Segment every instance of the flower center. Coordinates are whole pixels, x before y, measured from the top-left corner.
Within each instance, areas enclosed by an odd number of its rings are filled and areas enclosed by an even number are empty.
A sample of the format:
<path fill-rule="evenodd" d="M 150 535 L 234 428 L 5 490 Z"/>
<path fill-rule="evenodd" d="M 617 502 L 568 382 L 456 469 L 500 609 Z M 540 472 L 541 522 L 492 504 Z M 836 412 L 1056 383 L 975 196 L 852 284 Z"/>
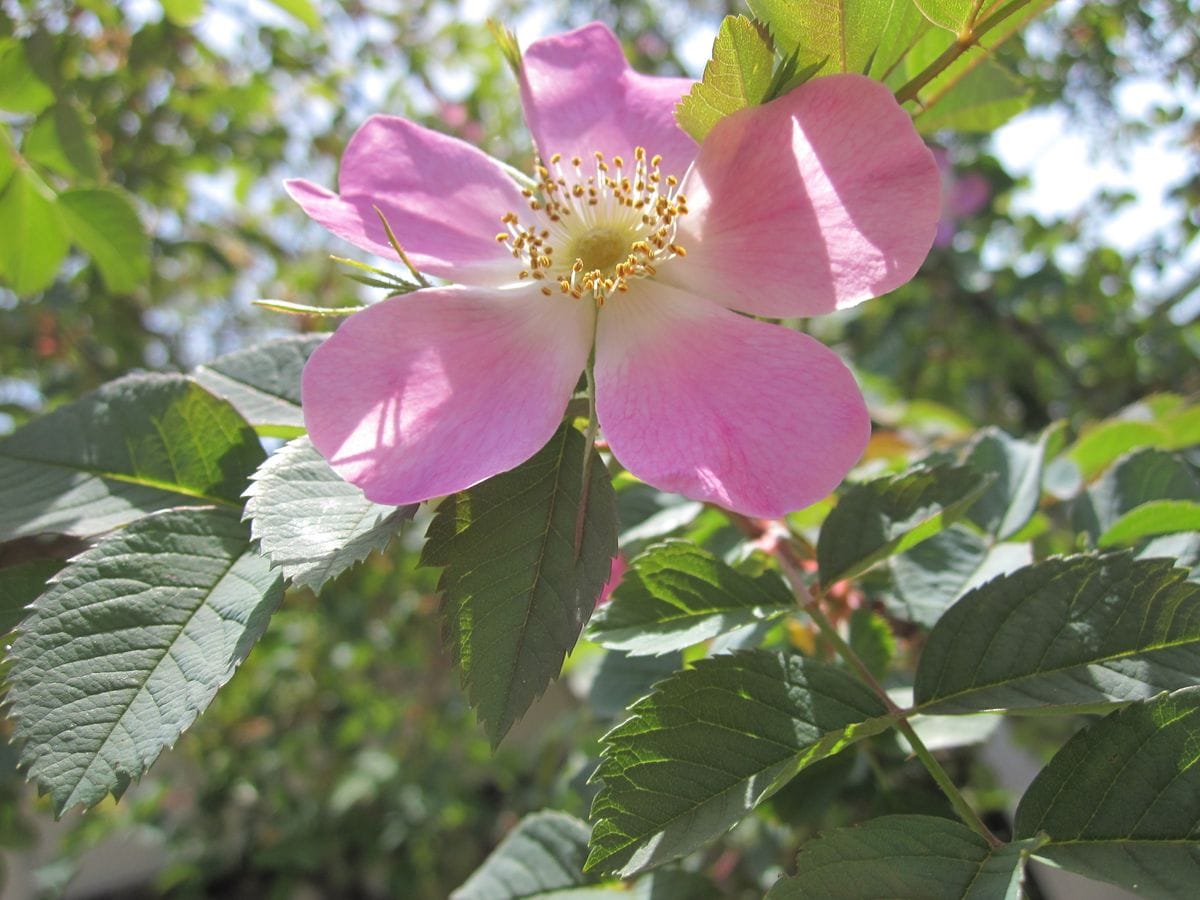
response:
<path fill-rule="evenodd" d="M 533 215 L 522 218 L 510 211 L 500 218 L 508 230 L 497 235 L 497 240 L 508 244 L 514 257 L 522 264 L 517 278 L 546 281 L 540 290 L 548 297 L 559 291 L 581 300 L 587 294 L 600 306 L 614 293 L 628 291 L 630 280 L 657 274 L 656 264 L 685 254 L 684 248 L 674 241 L 678 218 L 687 213 L 687 198 L 678 191 L 678 178 L 659 172 L 660 156 L 649 157 L 641 147 L 636 148 L 632 167 L 619 155 L 609 160 L 597 151 L 590 172 L 585 172 L 583 158 L 574 157 L 567 161 L 555 153 L 547 165 L 536 166 L 537 188 L 523 191 Z"/>

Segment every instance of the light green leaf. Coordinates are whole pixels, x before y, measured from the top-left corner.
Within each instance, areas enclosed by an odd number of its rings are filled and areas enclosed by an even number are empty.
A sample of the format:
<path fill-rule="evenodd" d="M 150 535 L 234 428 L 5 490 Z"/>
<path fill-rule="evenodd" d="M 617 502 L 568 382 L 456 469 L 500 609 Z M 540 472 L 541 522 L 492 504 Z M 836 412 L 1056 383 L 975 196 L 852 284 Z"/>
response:
<path fill-rule="evenodd" d="M 161 0 L 165 15 L 172 24 L 182 27 L 190 26 L 198 20 L 203 12 L 204 0 Z"/>
<path fill-rule="evenodd" d="M 6 123 L 0 122 L 0 192 L 5 188 L 16 169 L 18 157 L 11 140 Z"/>
<path fill-rule="evenodd" d="M 691 543 L 674 541 L 653 546 L 633 560 L 608 604 L 598 611 L 589 628 L 589 638 L 607 647 L 622 650 L 632 655 L 657 655 L 681 649 L 754 622 L 795 609 L 795 601 L 787 587 L 773 571 L 754 578 L 743 575 Z"/>
<path fill-rule="evenodd" d="M 861 607 L 854 610 L 849 619 L 848 642 L 851 647 L 875 677 L 882 680 L 890 664 L 896 649 L 895 639 L 890 626 L 885 619 L 869 608 Z"/>
<path fill-rule="evenodd" d="M 382 551 L 416 509 L 415 505 L 402 507 L 384 506 L 368 501 L 359 488 L 342 479 L 317 452 L 307 437 L 297 438 L 280 449 L 257 470 L 247 491 L 246 517 L 251 521 L 252 535 L 264 553 L 295 586 L 307 586 L 318 593 L 325 583 L 365 558 L 374 550 Z"/>
<path fill-rule="evenodd" d="M 930 22 L 957 35 L 965 29 L 968 24 L 974 24 L 978 10 L 983 4 L 976 0 L 914 0 L 915 4 Z"/>
<path fill-rule="evenodd" d="M 39 292 L 53 283 L 69 247 L 68 237 L 61 210 L 52 191 L 27 167 L 19 166 L 0 195 L 0 222 L 5 223 L 5 238 L 0 243 L 0 274 L 18 295 L 27 295 Z"/>
<path fill-rule="evenodd" d="M 592 880 L 583 875 L 582 868 L 586 856 L 590 830 L 586 823 L 560 812 L 543 811 L 528 815 L 521 820 L 463 885 L 451 894 L 451 900 L 521 900 L 525 898 L 546 897 L 551 893 L 586 884 Z"/>
<path fill-rule="evenodd" d="M 879 898 L 961 898 L 965 900 L 1021 900 L 1025 866 L 1030 854 L 1041 842 L 1036 838 L 995 848 L 964 825 L 948 819 L 917 815 L 887 815 L 856 826 L 835 829 L 803 845 L 797 859 L 797 874 L 778 881 L 767 894 L 767 900 L 796 900 L 819 897 L 828 900 L 875 900 Z"/>
<path fill-rule="evenodd" d="M 1028 107 L 1033 97 L 1032 90 L 1000 64 L 990 59 L 986 59 L 948 85 L 943 84 L 940 91 L 931 91 L 926 98 L 928 105 L 914 113 L 915 124 L 921 133 L 927 134 L 944 129 L 966 132 L 989 133 Z"/>
<path fill-rule="evenodd" d="M 601 762 L 593 778 L 604 782 L 590 813 L 595 823 L 587 869 L 616 870 L 624 876 L 687 854 L 724 833 L 803 768 L 891 725 L 882 701 L 844 669 L 812 660 L 751 650 L 699 660 L 694 668 L 674 674 L 631 708 L 631 717 L 605 736 Z"/>
<path fill-rule="evenodd" d="M 996 480 L 970 508 L 967 518 L 984 530 L 1003 540 L 1015 534 L 1027 524 L 1037 510 L 1041 492 L 1042 470 L 1046 445 L 1057 429 L 1047 429 L 1036 444 L 1014 438 L 998 428 L 989 428 L 980 432 L 970 447 L 965 461 L 979 470 L 996 474 Z"/>
<path fill-rule="evenodd" d="M 1173 568 L 1170 559 L 1136 560 L 1124 553 L 1104 556 L 1087 555 L 1046 561 L 994 580 L 966 595 L 941 618 L 930 634 L 916 673 L 915 696 L 922 712 L 958 713 L 995 709 L 1023 709 L 1053 707 L 1093 707 L 1151 696 L 1162 690 L 1192 685 L 1200 679 L 1200 585 L 1185 581 L 1187 570 Z"/>
<path fill-rule="evenodd" d="M 1083 478 L 1088 481 L 1126 453 L 1143 448 L 1155 448 L 1161 450 L 1175 450 L 1195 444 L 1200 437 L 1193 427 L 1200 418 L 1200 407 L 1192 407 L 1175 414 L 1164 416 L 1163 422 L 1135 419 L 1112 419 L 1104 421 L 1085 431 L 1065 455 L 1078 467 Z"/>
<path fill-rule="evenodd" d="M 984 476 L 969 467 L 944 466 L 920 468 L 908 473 L 853 486 L 840 499 L 823 524 L 818 541 L 818 559 L 822 584 L 828 585 L 861 573 L 888 556 L 904 552 L 937 533 L 967 511 L 989 486 L 995 476 Z"/>
<path fill-rule="evenodd" d="M 1050 841 L 1036 852 L 1057 866 L 1131 889 L 1141 897 L 1191 900 L 1200 881 L 1200 746 L 1200 689 L 1192 688 L 1128 705 L 1077 733 L 1034 780 L 1019 804 L 1014 828 L 1019 838 L 1045 834 Z"/>
<path fill-rule="evenodd" d="M 26 607 L 36 599 L 45 589 L 47 581 L 65 564 L 58 560 L 36 560 L 0 569 L 0 639 L 16 627 L 26 614 Z"/>
<path fill-rule="evenodd" d="M 0 110 L 20 114 L 37 114 L 55 102 L 55 96 L 51 88 L 38 78 L 30 64 L 24 45 L 20 39 L 14 37 L 0 38 Z"/>
<path fill-rule="evenodd" d="M 1123 515 L 1100 536 L 1098 543 L 1103 548 L 1133 543 L 1146 537 L 1165 534 L 1194 531 L 1200 531 L 1200 503 L 1192 501 L 1161 500 L 1149 502 L 1135 508 Z"/>
<path fill-rule="evenodd" d="M 46 532 L 90 536 L 122 525 L 148 512 L 170 506 L 219 504 L 238 509 L 248 478 L 265 456 L 254 433 L 234 409 L 182 375 L 135 375 L 122 378 L 34 420 L 0 442 L 0 491 L 6 499 L 0 506 L 0 540 Z"/>
<path fill-rule="evenodd" d="M 92 257 L 107 287 L 117 293 L 129 293 L 148 279 L 150 268 L 149 241 L 135 208 L 127 195 L 114 188 L 68 190 L 59 195 L 59 205 L 72 239 Z"/>
<path fill-rule="evenodd" d="M 430 525 L 421 564 L 445 567 L 438 585 L 444 596 L 444 631 L 473 706 L 495 745 L 558 673 L 566 653 L 573 647 L 600 594 L 617 551 L 616 498 L 602 461 L 593 449 L 586 490 L 583 476 L 584 440 L 577 430 L 564 425 L 544 448 L 522 465 L 442 501 Z"/>
<path fill-rule="evenodd" d="M 1143 449 L 1123 458 L 1100 478 L 1074 505 L 1073 518 L 1075 526 L 1098 540 L 1130 513 L 1146 504 L 1157 501 L 1181 501 L 1200 502 L 1200 474 L 1183 456 L 1154 449 Z"/>
<path fill-rule="evenodd" d="M 772 81 L 775 59 L 770 40 L 756 25 L 744 16 L 727 16 L 722 22 L 713 46 L 712 57 L 705 67 L 702 79 L 694 84 L 677 106 L 676 117 L 681 128 L 699 142 L 722 117 L 741 109 L 760 104 L 765 98 Z"/>
<path fill-rule="evenodd" d="M 77 804 L 94 805 L 110 792 L 118 798 L 195 719 L 230 676 L 263 631 L 282 594 L 282 577 L 249 547 L 249 531 L 233 511 L 212 508 L 170 510 L 141 519 L 79 556 L 57 575 L 22 626 L 12 648 L 9 701 L 16 722 L 15 739 L 22 745 L 21 761 L 42 790 L 50 794 L 57 815 Z"/>
<path fill-rule="evenodd" d="M 767 25 L 779 52 L 787 58 L 798 50 L 797 69 L 820 65 L 814 74 L 823 75 L 838 72 L 856 72 L 879 77 L 895 63 L 925 25 L 911 0 L 815 0 L 799 3 L 788 0 L 750 0 L 749 6 L 753 14 Z"/>
<path fill-rule="evenodd" d="M 325 335 L 306 335 L 280 339 L 225 355 L 195 368 L 194 378 L 210 392 L 229 401 L 260 434 L 279 437 L 294 437 L 303 432 L 304 424 L 300 401 L 300 385 L 301 371 L 310 354 L 324 339 Z"/>
<path fill-rule="evenodd" d="M 319 30 L 322 24 L 320 15 L 312 0 L 269 0 L 272 4 L 295 18 L 313 30 Z"/>
<path fill-rule="evenodd" d="M 42 115 L 26 135 L 22 143 L 22 154 L 27 160 L 41 164 L 63 175 L 96 180 L 101 174 L 99 151 L 95 136 L 86 124 L 77 108 L 69 102 L 59 102 Z"/>
<path fill-rule="evenodd" d="M 999 575 L 1014 571 L 1033 562 L 1032 547 L 1026 543 L 1001 543 L 989 546 L 985 540 L 970 528 L 955 524 L 903 554 L 889 558 L 894 590 L 893 595 L 884 595 L 882 599 L 890 614 L 930 629 L 946 610 L 968 591 Z"/>

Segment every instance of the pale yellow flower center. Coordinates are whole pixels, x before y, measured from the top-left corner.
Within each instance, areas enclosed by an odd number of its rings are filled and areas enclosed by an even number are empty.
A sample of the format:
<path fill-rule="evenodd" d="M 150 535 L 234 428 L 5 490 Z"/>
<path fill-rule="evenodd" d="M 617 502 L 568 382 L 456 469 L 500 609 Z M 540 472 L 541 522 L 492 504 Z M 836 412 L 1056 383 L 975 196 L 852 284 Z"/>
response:
<path fill-rule="evenodd" d="M 609 160 L 599 152 L 593 154 L 594 168 L 585 174 L 583 158 L 575 157 L 565 161 L 558 153 L 536 167 L 537 187 L 523 191 L 532 214 L 521 217 L 511 210 L 500 218 L 508 230 L 497 235 L 497 240 L 507 244 L 521 265 L 517 278 L 545 281 L 540 290 L 548 297 L 560 292 L 581 299 L 588 296 L 601 306 L 614 293 L 628 291 L 630 280 L 656 275 L 658 264 L 686 254 L 675 238 L 678 218 L 688 212 L 686 196 L 678 192 L 678 178 L 659 172 L 660 156 L 647 157 L 645 149 L 636 148 L 632 167 L 619 155 Z"/>

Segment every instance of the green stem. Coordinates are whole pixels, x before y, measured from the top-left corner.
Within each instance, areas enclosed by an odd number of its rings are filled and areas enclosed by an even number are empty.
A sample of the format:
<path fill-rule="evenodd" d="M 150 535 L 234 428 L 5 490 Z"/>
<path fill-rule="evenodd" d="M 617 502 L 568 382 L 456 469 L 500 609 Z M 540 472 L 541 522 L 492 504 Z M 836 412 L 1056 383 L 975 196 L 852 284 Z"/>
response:
<path fill-rule="evenodd" d="M 949 801 L 959 817 L 993 847 L 1004 845 L 987 827 L 970 806 L 944 769 L 921 740 L 906 717 L 909 713 L 894 703 L 862 659 L 844 639 L 822 609 L 823 592 L 815 585 L 809 590 L 807 600 L 803 596 L 804 581 L 798 568 L 789 557 L 786 543 L 780 543 L 775 554 L 776 558 L 792 586 L 798 603 L 817 625 L 823 636 L 881 700 L 917 756 Z"/>
<path fill-rule="evenodd" d="M 1014 0 L 1012 2 L 988 16 L 981 22 L 975 23 L 974 18 L 978 11 L 978 6 L 973 10 L 970 18 L 952 44 L 930 64 L 913 78 L 896 91 L 895 97 L 900 104 L 917 99 L 920 90 L 932 81 L 979 41 L 987 33 L 1020 9 L 1028 5 L 1032 0 Z"/>
<path fill-rule="evenodd" d="M 594 370 L 594 347 L 585 370 L 589 422 L 585 433 L 584 455 L 581 468 L 583 481 L 580 502 L 575 525 L 574 542 L 574 549 L 576 560 L 581 551 L 590 481 L 590 470 L 594 454 L 594 446 L 598 431 L 598 419 L 596 413 L 596 396 Z"/>

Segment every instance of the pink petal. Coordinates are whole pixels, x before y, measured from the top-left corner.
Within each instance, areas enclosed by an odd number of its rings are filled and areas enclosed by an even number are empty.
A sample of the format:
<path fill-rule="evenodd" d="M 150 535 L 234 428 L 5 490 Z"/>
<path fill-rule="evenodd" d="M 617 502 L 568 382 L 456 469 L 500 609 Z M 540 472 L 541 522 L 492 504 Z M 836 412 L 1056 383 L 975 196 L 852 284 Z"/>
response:
<path fill-rule="evenodd" d="M 845 74 L 816 79 L 768 104 L 739 112 L 719 121 L 706 138 L 683 188 L 691 211 L 680 219 L 677 241 L 688 251 L 687 260 L 662 268 L 662 277 L 685 289 L 700 291 L 729 307 L 765 316 L 810 316 L 848 307 L 896 288 L 914 275 L 929 252 L 939 216 L 939 173 L 933 158 L 907 116 L 884 85 L 859 75 Z"/>
<path fill-rule="evenodd" d="M 347 146 L 340 165 L 340 196 L 300 178 L 285 183 L 290 194 L 313 219 L 340 237 L 371 253 L 397 259 L 373 206 L 380 207 L 413 265 L 422 271 L 457 282 L 493 286 L 514 280 L 521 266 L 495 238 L 504 228 L 500 218 L 507 212 L 525 213 L 528 204 L 513 181 L 491 157 L 463 142 L 397 117 L 374 116 L 361 126 Z"/>
<path fill-rule="evenodd" d="M 682 177 L 696 153 L 696 144 L 674 121 L 674 107 L 693 84 L 689 79 L 646 76 L 632 71 L 614 34 L 602 24 L 593 23 L 579 29 L 534 42 L 523 53 L 521 90 L 526 119 L 543 160 L 557 152 L 568 158 L 576 154 L 589 160 L 597 150 L 610 158 L 618 154 L 629 160 L 637 146 L 643 146 L 649 155 L 662 155 L 661 172 Z"/>
<path fill-rule="evenodd" d="M 545 445 L 562 420 L 565 406 L 585 365 L 592 342 L 591 306 L 558 295 L 548 299 L 535 289 L 499 291 L 446 286 L 388 299 L 352 316 L 312 354 L 302 373 L 302 404 L 312 443 L 342 477 L 360 487 L 373 502 L 401 505 L 455 492 L 521 463 Z"/>
<path fill-rule="evenodd" d="M 862 454 L 870 434 L 870 419 L 854 379 L 837 355 L 812 338 L 781 326 L 755 321 L 657 282 L 640 282 L 627 294 L 617 296 L 602 309 L 598 324 L 596 365 L 598 417 L 613 454 L 634 474 L 660 490 L 680 493 L 756 517 L 777 517 L 815 502 L 833 490 Z"/>

